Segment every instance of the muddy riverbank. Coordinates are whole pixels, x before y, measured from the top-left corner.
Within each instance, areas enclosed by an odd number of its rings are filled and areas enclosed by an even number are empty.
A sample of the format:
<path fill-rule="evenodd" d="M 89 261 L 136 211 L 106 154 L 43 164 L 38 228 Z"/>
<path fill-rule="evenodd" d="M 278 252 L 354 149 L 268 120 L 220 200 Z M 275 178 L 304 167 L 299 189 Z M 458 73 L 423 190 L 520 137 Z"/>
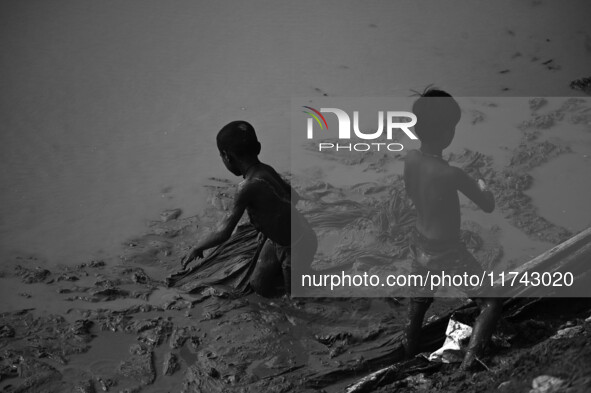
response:
<path fill-rule="evenodd" d="M 202 288 L 192 294 L 166 286 L 166 276 L 180 269 L 179 260 L 197 239 L 215 226 L 231 206 L 235 183 L 211 177 L 204 186 L 207 206 L 198 216 L 184 217 L 181 210 L 168 210 L 157 215 L 143 234 L 125 241 L 120 255 L 82 262 L 77 265 L 52 265 L 39 256 L 23 254 L 3 263 L 1 274 L 4 310 L 0 316 L 0 388 L 5 392 L 229 392 L 342 391 L 346 386 L 397 357 L 397 353 L 386 353 L 396 346 L 404 320 L 406 300 L 395 298 L 343 298 L 265 299 L 256 295 L 234 296 L 230 287 Z M 591 133 L 588 100 L 564 99 L 557 108 L 545 112 L 539 101 L 531 101 L 531 111 L 517 129 L 519 142 L 502 158 L 466 150 L 451 153 L 445 158 L 472 174 L 481 173 L 496 195 L 498 209 L 491 217 L 481 216 L 470 203 L 463 202 L 463 239 L 485 267 L 516 266 L 577 232 L 546 219 L 528 192 L 543 175 L 534 173 L 562 157 L 581 157 L 591 152 L 556 135 L 560 129 L 569 125 L 579 127 L 576 132 Z M 341 268 L 352 272 L 364 270 L 380 273 L 391 260 L 407 260 L 407 238 L 414 219 L 412 206 L 405 197 L 399 173 L 383 171 L 401 157 L 368 155 L 341 163 L 337 157 L 325 162 L 345 172 L 349 168 L 369 173 L 372 181 L 351 185 L 332 184 L 316 174 L 286 174 L 303 198 L 300 207 L 318 233 L 321 243 L 314 269 Z M 528 343 L 519 338 L 485 358 L 488 369 L 476 374 L 486 382 L 471 388 L 472 375 L 456 376 L 452 367 L 379 389 L 437 389 L 443 391 L 478 391 L 508 381 L 504 386 L 523 387 L 517 379 L 548 371 L 578 387 L 589 370 L 580 365 L 571 369 L 555 365 L 555 359 L 586 359 L 588 352 L 574 352 L 588 343 L 588 303 L 561 315 L 562 303 L 556 302 L 551 313 L 531 315 L 513 324 L 531 324 L 536 332 Z M 582 333 L 565 341 L 545 341 L 566 323 L 583 327 Z M 439 300 L 428 316 L 431 322 L 467 300 Z"/>

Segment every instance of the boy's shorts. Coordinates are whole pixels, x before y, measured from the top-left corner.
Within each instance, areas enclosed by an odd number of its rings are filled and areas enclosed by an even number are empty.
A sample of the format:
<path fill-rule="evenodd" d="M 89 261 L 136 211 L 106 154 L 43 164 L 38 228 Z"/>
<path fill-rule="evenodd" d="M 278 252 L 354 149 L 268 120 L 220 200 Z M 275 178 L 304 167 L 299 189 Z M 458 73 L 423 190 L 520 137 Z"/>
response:
<path fill-rule="evenodd" d="M 476 275 L 482 278 L 483 268 L 460 240 L 456 241 L 438 241 L 427 238 L 415 229 L 411 235 L 410 249 L 412 260 L 412 274 L 417 274 L 426 277 L 436 275 L 440 277 L 445 276 L 455 276 Z M 430 289 L 431 277 L 423 287 L 414 287 L 411 292 L 413 297 L 424 298 L 427 302 L 437 293 L 443 297 L 460 297 L 464 296 L 475 299 L 482 289 L 468 285 L 449 286 Z"/>

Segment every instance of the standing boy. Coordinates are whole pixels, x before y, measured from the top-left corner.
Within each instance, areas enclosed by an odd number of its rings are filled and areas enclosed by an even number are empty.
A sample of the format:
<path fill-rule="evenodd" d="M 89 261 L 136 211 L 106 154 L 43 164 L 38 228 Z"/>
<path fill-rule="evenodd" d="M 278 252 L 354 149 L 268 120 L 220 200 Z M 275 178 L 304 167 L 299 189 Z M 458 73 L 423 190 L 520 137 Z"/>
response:
<path fill-rule="evenodd" d="M 232 174 L 245 178 L 239 185 L 231 213 L 221 224 L 219 228 L 196 246 L 182 259 L 181 263 L 185 266 L 197 257 L 202 258 L 205 250 L 220 245 L 230 238 L 231 234 L 246 210 L 253 226 L 267 238 L 250 279 L 250 287 L 261 296 L 273 296 L 283 292 L 290 296 L 292 280 L 291 265 L 292 259 L 296 264 L 294 268 L 294 281 L 309 269 L 317 248 L 317 240 L 316 235 L 305 218 L 295 207 L 298 197 L 297 193 L 288 185 L 272 167 L 259 161 L 258 157 L 261 147 L 253 127 L 245 121 L 233 121 L 222 128 L 217 135 L 217 144 L 223 163 Z"/>
<path fill-rule="evenodd" d="M 417 117 L 415 131 L 421 142 L 420 150 L 412 150 L 406 155 L 404 174 L 406 192 L 413 202 L 417 211 L 417 217 L 411 244 L 411 252 L 413 256 L 413 272 L 425 275 L 429 270 L 433 275 L 445 270 L 446 274 L 480 274 L 483 269 L 460 241 L 460 211 L 458 191 L 460 191 L 484 211 L 488 213 L 493 212 L 495 205 L 493 194 L 487 190 L 483 179 L 476 181 L 459 168 L 451 166 L 442 158 L 442 151 L 450 145 L 455 133 L 455 128 L 461 117 L 461 111 L 456 101 L 447 93 L 441 90 L 431 89 L 424 93 L 413 105 L 413 112 Z M 502 304 L 497 298 L 478 298 L 473 296 L 482 311 L 476 321 L 461 369 L 469 369 L 481 355 L 491 336 L 500 315 Z M 432 293 L 423 294 L 410 299 L 409 315 L 405 333 L 405 346 L 407 357 L 414 356 L 419 350 L 420 333 L 425 313 L 433 300 Z M 475 294 L 468 289 L 465 293 Z"/>

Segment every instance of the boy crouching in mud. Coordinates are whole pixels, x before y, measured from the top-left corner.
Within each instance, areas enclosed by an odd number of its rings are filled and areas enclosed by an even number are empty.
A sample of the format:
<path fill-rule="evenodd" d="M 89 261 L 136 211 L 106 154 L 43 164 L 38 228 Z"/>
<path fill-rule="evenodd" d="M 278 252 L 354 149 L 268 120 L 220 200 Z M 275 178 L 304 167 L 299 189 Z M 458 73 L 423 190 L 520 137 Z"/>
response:
<path fill-rule="evenodd" d="M 228 240 L 246 209 L 253 226 L 267 238 L 250 279 L 250 286 L 257 293 L 263 296 L 275 296 L 282 290 L 289 296 L 291 292 L 291 263 L 292 259 L 296 262 L 294 280 L 300 280 L 301 274 L 309 269 L 317 248 L 317 240 L 316 235 L 305 218 L 295 207 L 299 196 L 280 176 L 272 167 L 259 161 L 258 157 L 261 147 L 252 125 L 244 121 L 233 121 L 222 128 L 217 135 L 217 145 L 224 164 L 229 171 L 237 176 L 241 176 L 245 179 L 239 184 L 232 211 L 221 224 L 219 230 L 211 234 L 191 250 L 181 261 L 183 267 L 196 258 L 203 258 L 203 251 L 221 244 Z"/>
<path fill-rule="evenodd" d="M 458 191 L 460 191 L 484 211 L 488 213 L 493 212 L 495 205 L 493 194 L 487 190 L 483 179 L 476 181 L 459 168 L 451 166 L 442 157 L 442 151 L 450 145 L 455 133 L 455 128 L 461 117 L 461 111 L 456 101 L 446 92 L 430 88 L 413 104 L 413 111 L 418 119 L 415 130 L 421 142 L 420 150 L 411 150 L 405 158 L 404 177 L 406 191 L 416 207 L 417 218 L 410 246 L 413 259 L 413 273 L 425 275 L 429 271 L 434 275 L 444 270 L 447 274 L 482 274 L 482 268 L 460 240 L 460 211 Z M 494 298 L 478 298 L 474 288 L 463 288 L 464 292 L 476 301 L 481 311 L 475 323 L 473 331 L 461 369 L 465 370 L 471 368 L 482 354 L 491 337 L 502 310 L 501 300 Z M 419 349 L 420 332 L 425 314 L 433 300 L 432 293 L 417 293 L 410 299 L 409 312 L 404 341 L 407 358 L 416 355 Z"/>

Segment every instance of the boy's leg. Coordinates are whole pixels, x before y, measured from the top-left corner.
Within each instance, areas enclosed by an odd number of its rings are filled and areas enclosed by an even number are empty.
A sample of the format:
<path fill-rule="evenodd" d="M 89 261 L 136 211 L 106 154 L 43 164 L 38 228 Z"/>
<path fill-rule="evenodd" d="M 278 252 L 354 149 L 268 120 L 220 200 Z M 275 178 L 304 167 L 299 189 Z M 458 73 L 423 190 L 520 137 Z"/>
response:
<path fill-rule="evenodd" d="M 433 301 L 433 292 L 424 288 L 410 288 L 413 297 L 409 298 L 409 305 L 407 323 L 404 330 L 404 339 L 403 343 L 405 350 L 405 358 L 413 358 L 420 350 L 420 336 L 425 314 Z M 427 267 L 431 261 L 432 257 L 423 250 L 419 245 L 415 244 L 418 241 L 416 239 L 410 244 L 411 264 L 411 272 L 426 277 L 428 273 Z"/>
<path fill-rule="evenodd" d="M 282 274 L 280 262 L 277 257 L 276 246 L 272 241 L 267 240 L 262 249 L 250 280 L 250 286 L 259 295 L 267 297 L 276 296 L 278 291 L 277 288 L 282 278 Z"/>
<path fill-rule="evenodd" d="M 294 278 L 294 285 L 301 285 L 301 277 L 305 274 L 312 274 L 313 272 L 311 268 L 312 263 L 317 250 L 318 244 L 316 233 L 310 229 L 296 242 L 290 247 L 286 256 L 281 252 L 280 258 L 282 262 L 282 268 L 286 291 L 289 294 L 291 294 L 292 275 Z M 292 267 L 292 260 L 294 264 Z"/>
<path fill-rule="evenodd" d="M 502 300 L 497 298 L 480 298 L 475 300 L 480 308 L 480 314 L 476 320 L 464 359 L 460 367 L 463 371 L 472 367 L 477 359 L 482 355 L 491 338 L 502 311 Z"/>
<path fill-rule="evenodd" d="M 291 296 L 291 252 L 292 252 L 290 247 L 283 247 L 278 250 L 278 255 L 277 255 L 281 265 L 282 276 L 285 292 L 287 296 Z"/>
<path fill-rule="evenodd" d="M 460 368 L 463 370 L 467 370 L 473 366 L 478 358 L 482 356 L 484 351 L 489 343 L 501 314 L 503 301 L 499 298 L 489 297 L 478 297 L 478 294 L 487 293 L 490 297 L 493 293 L 491 287 L 481 287 L 477 288 L 466 288 L 465 293 L 476 302 L 480 309 L 480 313 L 475 322 L 465 356 Z M 482 268 L 472 254 L 463 247 L 460 254 L 461 267 L 459 271 L 460 274 L 466 273 L 480 275 L 482 272 Z"/>
<path fill-rule="evenodd" d="M 414 297 L 409 300 L 408 320 L 405 327 L 403 344 L 405 348 L 405 354 L 406 358 L 412 358 L 420 351 L 420 336 L 424 317 L 434 298 L 424 297 L 419 298 Z"/>

